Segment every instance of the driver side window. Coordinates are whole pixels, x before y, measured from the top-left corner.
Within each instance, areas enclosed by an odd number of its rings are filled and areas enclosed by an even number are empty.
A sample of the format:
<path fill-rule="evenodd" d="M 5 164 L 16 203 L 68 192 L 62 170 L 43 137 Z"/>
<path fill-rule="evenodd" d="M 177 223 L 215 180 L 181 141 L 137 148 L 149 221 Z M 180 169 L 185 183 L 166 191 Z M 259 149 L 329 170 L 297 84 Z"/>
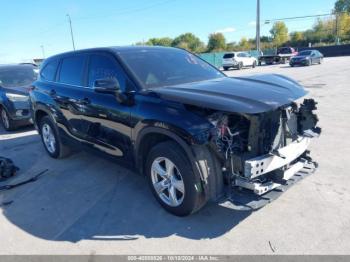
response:
<path fill-rule="evenodd" d="M 99 80 L 109 78 L 113 78 L 117 79 L 119 83 L 121 88 L 124 89 L 124 84 L 125 80 L 122 72 L 121 69 L 117 63 L 113 58 L 106 55 L 102 55 L 94 54 L 90 56 L 88 74 L 88 87 L 93 88 L 95 80 Z"/>

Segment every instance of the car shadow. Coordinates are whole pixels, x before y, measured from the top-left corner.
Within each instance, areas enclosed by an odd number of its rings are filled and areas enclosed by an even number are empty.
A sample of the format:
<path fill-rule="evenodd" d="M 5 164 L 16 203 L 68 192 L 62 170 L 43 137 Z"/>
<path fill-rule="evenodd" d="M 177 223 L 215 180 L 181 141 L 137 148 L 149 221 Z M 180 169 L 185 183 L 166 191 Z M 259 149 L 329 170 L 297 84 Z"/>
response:
<path fill-rule="evenodd" d="M 48 157 L 42 146 L 38 135 L 30 135 L 1 141 L 0 155 L 5 155 L 13 160 L 20 168 L 19 174 L 5 183 L 12 184 L 28 179 L 44 169 L 49 170 L 36 181 L 8 191 L 0 191 L 0 202 L 14 202 L 5 206 L 0 206 L 2 213 L 10 223 L 29 234 L 46 240 L 75 242 L 86 239 L 95 240 L 134 240 L 140 238 L 160 238 L 176 235 L 190 239 L 210 239 L 219 237 L 229 231 L 251 214 L 251 211 L 237 211 L 214 204 L 209 204 L 200 211 L 188 217 L 176 217 L 163 210 L 153 197 L 148 187 L 145 177 L 114 163 L 85 152 L 76 153 L 65 160 L 55 160 Z"/>

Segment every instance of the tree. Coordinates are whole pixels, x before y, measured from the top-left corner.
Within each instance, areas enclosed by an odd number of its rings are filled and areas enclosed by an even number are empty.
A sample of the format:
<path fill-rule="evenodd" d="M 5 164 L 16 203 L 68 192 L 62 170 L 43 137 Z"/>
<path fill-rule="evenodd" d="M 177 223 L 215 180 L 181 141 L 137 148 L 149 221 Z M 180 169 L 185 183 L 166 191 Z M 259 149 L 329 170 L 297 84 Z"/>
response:
<path fill-rule="evenodd" d="M 168 37 L 164 37 L 162 38 L 153 38 L 149 39 L 146 43 L 146 45 L 157 46 L 171 46 L 171 45 L 173 41 L 174 40 Z"/>
<path fill-rule="evenodd" d="M 350 0 L 337 0 L 335 3 L 334 7 L 334 11 L 339 13 L 340 12 L 345 12 L 350 13 Z"/>
<path fill-rule="evenodd" d="M 280 46 L 286 42 L 288 41 L 288 29 L 284 22 L 280 21 L 276 21 L 278 22 L 275 22 L 270 32 L 272 36 L 273 42 L 276 46 Z"/>
<path fill-rule="evenodd" d="M 221 33 L 214 33 L 209 35 L 208 45 L 207 48 L 209 52 L 218 51 L 222 51 L 226 49 L 226 40 L 223 34 Z"/>
<path fill-rule="evenodd" d="M 200 39 L 193 34 L 191 33 L 186 33 L 180 35 L 173 40 L 172 45 L 174 47 L 178 47 L 186 49 L 193 52 L 203 52 L 205 48 L 204 44 L 200 41 Z"/>
<path fill-rule="evenodd" d="M 239 43 L 239 49 L 242 51 L 247 51 L 253 48 L 250 47 L 252 47 L 251 44 L 247 38 L 243 37 L 243 39 L 242 37 Z"/>

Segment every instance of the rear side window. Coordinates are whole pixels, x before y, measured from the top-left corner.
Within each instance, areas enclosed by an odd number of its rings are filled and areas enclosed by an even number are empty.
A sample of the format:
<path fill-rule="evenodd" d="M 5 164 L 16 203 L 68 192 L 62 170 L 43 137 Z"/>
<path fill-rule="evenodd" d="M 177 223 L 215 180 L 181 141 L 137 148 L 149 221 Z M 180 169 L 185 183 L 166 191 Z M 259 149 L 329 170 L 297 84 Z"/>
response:
<path fill-rule="evenodd" d="M 77 56 L 67 57 L 62 59 L 62 62 L 59 77 L 59 82 L 66 84 L 73 85 L 82 86 L 82 80 L 84 69 L 85 59 L 86 55 L 75 55 Z"/>
<path fill-rule="evenodd" d="M 88 79 L 88 83 L 89 87 L 93 87 L 95 81 L 97 80 L 109 78 L 116 78 L 120 84 L 122 86 L 123 86 L 124 78 L 120 68 L 116 61 L 111 57 L 110 56 L 102 55 L 91 55 L 90 57 Z"/>
<path fill-rule="evenodd" d="M 232 53 L 228 54 L 226 54 L 222 57 L 226 59 L 229 58 L 233 58 L 235 55 Z"/>
<path fill-rule="evenodd" d="M 57 69 L 58 64 L 58 60 L 55 60 L 48 62 L 45 67 L 41 70 L 41 74 L 40 74 L 43 79 L 49 81 L 54 81 Z"/>

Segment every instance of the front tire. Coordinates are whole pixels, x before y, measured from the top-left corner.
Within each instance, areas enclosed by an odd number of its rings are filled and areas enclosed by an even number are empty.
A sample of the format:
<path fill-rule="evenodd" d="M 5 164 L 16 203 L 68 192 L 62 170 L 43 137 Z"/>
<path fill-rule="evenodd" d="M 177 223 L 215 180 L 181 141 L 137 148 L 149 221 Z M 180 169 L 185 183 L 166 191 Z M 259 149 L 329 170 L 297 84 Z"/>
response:
<path fill-rule="evenodd" d="M 9 115 L 5 109 L 0 107 L 0 111 L 1 121 L 5 130 L 7 131 L 11 131 L 15 129 L 16 127 L 15 122 L 11 119 Z"/>
<path fill-rule="evenodd" d="M 255 68 L 256 66 L 256 61 L 254 61 L 252 65 L 252 68 Z"/>
<path fill-rule="evenodd" d="M 177 216 L 187 216 L 197 211 L 206 203 L 200 177 L 194 172 L 190 163 L 181 147 L 177 143 L 170 141 L 159 144 L 153 147 L 148 156 L 145 166 L 150 187 L 154 196 L 164 209 Z"/>
<path fill-rule="evenodd" d="M 229 69 L 229 67 L 223 67 L 224 72 L 225 71 L 228 71 Z"/>
<path fill-rule="evenodd" d="M 40 124 L 40 135 L 45 149 L 49 155 L 53 158 L 63 158 L 69 155 L 70 154 L 70 150 L 67 146 L 63 145 L 56 129 L 54 123 L 50 117 L 49 116 L 45 116 L 41 119 Z"/>
<path fill-rule="evenodd" d="M 241 70 L 243 68 L 243 64 L 244 63 L 240 62 L 237 67 L 238 70 Z"/>

